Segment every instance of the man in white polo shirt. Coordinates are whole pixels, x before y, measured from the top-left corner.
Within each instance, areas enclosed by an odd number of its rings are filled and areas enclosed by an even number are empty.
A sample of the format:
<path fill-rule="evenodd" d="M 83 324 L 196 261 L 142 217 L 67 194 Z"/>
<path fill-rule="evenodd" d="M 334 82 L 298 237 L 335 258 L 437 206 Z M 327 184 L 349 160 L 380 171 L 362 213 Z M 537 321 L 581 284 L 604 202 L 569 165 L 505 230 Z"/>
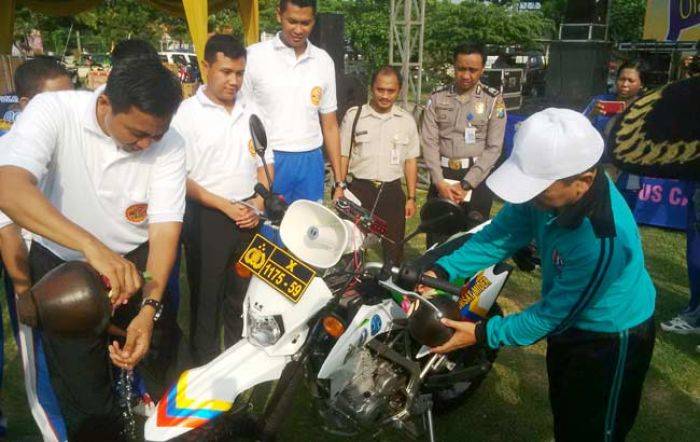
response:
<path fill-rule="evenodd" d="M 112 389 L 109 359 L 118 367 L 131 369 L 148 353 L 156 320 L 156 337 L 171 338 L 175 318 L 160 302 L 175 257 L 184 209 L 185 185 L 185 155 L 182 138 L 168 127 L 181 99 L 180 85 L 171 73 L 155 60 L 134 60 L 114 67 L 103 92 L 70 91 L 42 94 L 34 98 L 7 136 L 6 143 L 0 154 L 0 208 L 18 224 L 36 234 L 29 256 L 32 280 L 37 280 L 64 261 L 85 260 L 110 281 L 115 312 L 111 322 L 126 329 L 126 341 L 123 346 L 115 341 L 108 347 L 107 335 L 78 338 L 66 338 L 43 333 L 42 338 L 51 380 L 65 421 L 69 440 L 113 440 L 120 437 L 121 424 L 117 402 Z M 172 344 L 154 341 L 146 363 L 160 363 Z M 151 274 L 150 280 L 142 284 L 140 273 L 145 269 Z M 163 377 L 165 371 L 160 365 L 152 374 Z M 142 295 L 131 298 L 141 289 Z M 42 180 L 42 190 L 36 186 Z"/>
<path fill-rule="evenodd" d="M 264 209 L 262 199 L 254 193 L 254 185 L 259 182 L 268 186 L 262 162 L 255 152 L 249 128 L 249 116 L 256 112 L 251 102 L 239 97 L 246 63 L 246 50 L 232 35 L 213 35 L 206 43 L 203 63 L 208 82 L 197 90 L 196 95 L 184 101 L 173 120 L 173 125 L 185 139 L 187 158 L 187 207 L 183 232 L 190 289 L 190 341 L 194 361 L 198 366 L 207 363 L 221 353 L 221 325 L 223 320 L 225 348 L 240 340 L 242 329 L 242 304 L 248 281 L 236 275 L 233 266 L 257 230 L 259 219 L 258 213 Z M 269 167 L 273 161 L 272 151 L 268 149 L 265 155 Z"/>
<path fill-rule="evenodd" d="M 323 199 L 324 159 L 320 146 L 324 144 L 335 178 L 334 198 L 341 197 L 346 184 L 340 168 L 340 141 L 336 111 L 337 107 L 334 63 L 326 52 L 310 43 L 308 37 L 315 23 L 316 0 L 280 0 L 277 12 L 277 18 L 281 25 L 281 31 L 272 40 L 249 46 L 243 93 L 261 107 L 267 122 L 268 146 L 274 150 L 276 175 L 273 186 L 274 191 L 283 195 L 288 203 L 301 199 L 319 201 Z"/>

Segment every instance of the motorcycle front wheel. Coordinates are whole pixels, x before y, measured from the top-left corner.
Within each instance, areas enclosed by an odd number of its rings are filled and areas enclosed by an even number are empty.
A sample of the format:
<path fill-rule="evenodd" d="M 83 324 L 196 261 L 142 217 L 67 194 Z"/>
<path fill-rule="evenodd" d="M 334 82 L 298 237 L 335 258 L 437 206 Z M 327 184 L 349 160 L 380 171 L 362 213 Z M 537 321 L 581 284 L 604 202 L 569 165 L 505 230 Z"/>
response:
<path fill-rule="evenodd" d="M 459 407 L 471 397 L 487 376 L 497 356 L 498 350 L 491 349 L 486 346 L 473 346 L 455 352 L 450 359 L 457 364 L 452 372 L 485 365 L 489 366 L 487 370 L 467 380 L 454 383 L 450 387 L 438 390 L 433 392 L 433 412 L 436 414 L 445 414 Z M 502 310 L 498 304 L 494 304 L 489 312 L 488 317 L 496 316 L 503 314 Z"/>

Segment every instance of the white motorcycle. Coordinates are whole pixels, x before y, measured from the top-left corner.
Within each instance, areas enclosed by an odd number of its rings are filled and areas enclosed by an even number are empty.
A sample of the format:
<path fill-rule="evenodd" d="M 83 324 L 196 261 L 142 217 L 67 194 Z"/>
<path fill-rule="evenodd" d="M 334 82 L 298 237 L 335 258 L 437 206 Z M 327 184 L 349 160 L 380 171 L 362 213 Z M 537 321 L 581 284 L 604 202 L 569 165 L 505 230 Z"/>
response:
<path fill-rule="evenodd" d="M 345 198 L 336 202 L 336 209 L 344 219 L 321 204 L 300 200 L 288 206 L 261 187 L 255 189 L 265 197 L 268 221 L 278 225 L 284 249 L 257 235 L 240 258 L 240 263 L 253 273 L 243 306 L 244 324 L 243 339 L 208 364 L 182 373 L 175 385 L 168 390 L 145 425 L 145 440 L 230 440 L 251 430 L 257 439 L 272 440 L 289 411 L 298 386 L 307 381 L 326 429 L 339 434 L 376 433 L 392 427 L 413 437 L 434 441 L 433 410 L 448 410 L 472 394 L 489 371 L 497 352 L 483 347 L 472 347 L 445 355 L 431 354 L 428 348 L 446 341 L 453 332 L 438 321 L 442 316 L 466 320 L 486 317 L 501 312 L 495 302 L 513 267 L 501 263 L 472 276 L 462 288 L 440 279 L 421 275 L 438 257 L 462 245 L 481 226 L 456 236 L 401 269 L 385 263 L 364 262 L 365 237 L 384 233 L 387 225 L 376 216 Z M 421 225 L 416 232 L 453 230 L 465 226 L 458 207 L 439 201 L 426 205 L 421 212 Z M 262 417 L 250 419 L 250 405 L 241 400 L 242 394 L 253 387 L 277 380 Z M 261 157 L 265 147 L 264 129 L 251 117 L 255 145 Z M 412 291 L 418 283 L 447 293 L 429 299 Z"/>

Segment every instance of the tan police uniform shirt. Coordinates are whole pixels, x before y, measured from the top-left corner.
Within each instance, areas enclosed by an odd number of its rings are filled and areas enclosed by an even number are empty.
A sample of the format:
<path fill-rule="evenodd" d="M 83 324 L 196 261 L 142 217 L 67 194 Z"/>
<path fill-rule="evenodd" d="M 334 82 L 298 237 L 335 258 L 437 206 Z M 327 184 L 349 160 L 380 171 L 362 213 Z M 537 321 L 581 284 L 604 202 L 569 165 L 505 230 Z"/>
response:
<path fill-rule="evenodd" d="M 341 124 L 341 156 L 350 157 L 349 171 L 355 178 L 388 182 L 401 178 L 404 173 L 404 164 L 406 160 L 418 157 L 420 153 L 420 146 L 416 123 L 412 115 L 397 106 L 393 106 L 390 112 L 382 114 L 378 113 L 368 104 L 364 104 L 355 131 L 355 144 L 350 153 L 351 134 L 353 122 L 359 107 L 350 108 L 346 113 Z"/>
<path fill-rule="evenodd" d="M 432 182 L 436 183 L 444 179 L 441 164 L 441 157 L 452 159 L 472 158 L 472 165 L 463 179 L 468 182 L 471 188 L 477 187 L 488 175 L 501 155 L 506 124 L 506 111 L 500 92 L 479 82 L 471 90 L 460 96 L 453 85 L 433 93 L 429 98 L 424 114 L 421 133 L 424 160 L 430 171 Z"/>

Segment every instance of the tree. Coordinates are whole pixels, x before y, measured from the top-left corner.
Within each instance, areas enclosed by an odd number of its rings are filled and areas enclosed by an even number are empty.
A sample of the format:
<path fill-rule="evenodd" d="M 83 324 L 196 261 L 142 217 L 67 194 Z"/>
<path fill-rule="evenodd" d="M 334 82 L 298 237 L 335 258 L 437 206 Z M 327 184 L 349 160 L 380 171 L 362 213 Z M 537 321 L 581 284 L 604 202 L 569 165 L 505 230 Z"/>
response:
<path fill-rule="evenodd" d="M 452 51 L 459 44 L 468 41 L 501 46 L 519 45 L 526 48 L 535 46 L 537 39 L 551 34 L 554 28 L 553 23 L 540 12 L 519 12 L 513 8 L 491 4 L 468 2 L 454 4 L 447 0 L 439 0 L 428 3 L 424 44 L 424 67 L 443 81 L 446 76 L 446 70 L 451 63 Z"/>
<path fill-rule="evenodd" d="M 646 0 L 614 0 L 611 6 L 609 21 L 609 38 L 614 41 L 618 42 L 625 41 L 632 41 L 641 40 L 643 33 L 643 28 L 646 5 Z"/>

